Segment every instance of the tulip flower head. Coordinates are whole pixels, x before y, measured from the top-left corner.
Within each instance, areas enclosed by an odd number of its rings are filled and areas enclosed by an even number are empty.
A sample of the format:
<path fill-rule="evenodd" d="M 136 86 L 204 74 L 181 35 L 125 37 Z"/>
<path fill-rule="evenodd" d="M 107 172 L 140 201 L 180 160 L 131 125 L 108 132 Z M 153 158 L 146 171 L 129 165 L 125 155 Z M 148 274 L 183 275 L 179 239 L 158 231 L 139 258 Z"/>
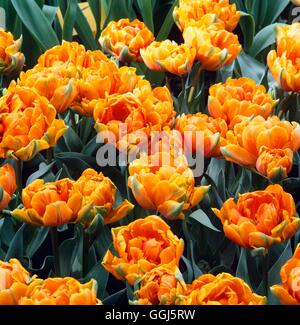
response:
<path fill-rule="evenodd" d="M 300 244 L 298 244 L 295 250 L 293 257 L 286 262 L 282 267 L 280 273 L 282 284 L 273 285 L 271 288 L 272 293 L 279 299 L 282 304 L 289 305 L 300 305 Z"/>
<path fill-rule="evenodd" d="M 103 259 L 102 264 L 106 270 L 113 274 L 118 280 L 127 280 L 129 284 L 133 285 L 137 279 L 158 266 L 165 265 L 173 266 L 178 264 L 183 252 L 183 240 L 178 239 L 173 233 L 170 228 L 160 217 L 152 215 L 141 219 L 137 219 L 128 225 L 112 229 L 113 243 L 118 256 L 115 256 L 109 249 L 106 253 Z"/>
<path fill-rule="evenodd" d="M 265 190 L 240 194 L 236 203 L 233 198 L 228 199 L 220 210 L 214 208 L 213 210 L 216 215 L 222 222 L 225 235 L 240 246 L 248 248 L 268 248 L 273 245 L 283 242 L 292 237 L 297 232 L 300 227 L 300 219 L 296 217 L 296 211 L 294 199 L 290 194 L 285 192 L 280 185 L 270 185 Z"/>

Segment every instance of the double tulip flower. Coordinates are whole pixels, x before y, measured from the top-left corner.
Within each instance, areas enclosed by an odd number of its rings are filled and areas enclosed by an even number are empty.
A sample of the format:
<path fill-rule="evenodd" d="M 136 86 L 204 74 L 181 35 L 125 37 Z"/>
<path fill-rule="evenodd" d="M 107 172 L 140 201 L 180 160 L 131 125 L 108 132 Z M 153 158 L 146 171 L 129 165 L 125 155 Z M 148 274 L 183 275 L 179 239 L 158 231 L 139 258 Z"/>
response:
<path fill-rule="evenodd" d="M 180 259 L 183 253 L 183 241 L 173 234 L 169 226 L 159 217 L 153 215 L 142 219 L 138 219 L 128 225 L 112 229 L 113 242 L 114 248 L 118 255 L 117 257 L 109 249 L 103 258 L 102 265 L 119 280 L 127 280 L 129 284 L 133 285 L 137 279 L 156 267 L 160 265 L 167 265 L 174 266 L 178 265 Z"/>
<path fill-rule="evenodd" d="M 63 120 L 56 118 L 56 110 L 45 97 L 40 96 L 34 89 L 18 86 L 12 86 L 0 100 L 0 140 L 0 158 L 6 158 L 11 157 L 25 161 L 30 160 L 39 152 L 54 146 L 58 140 L 65 132 L 67 128 Z"/>
<path fill-rule="evenodd" d="M 260 248 L 262 247 L 267 249 L 271 246 L 285 241 L 293 236 L 300 227 L 300 220 L 296 215 L 296 209 L 294 200 L 292 196 L 284 191 L 280 185 L 270 185 L 264 190 L 240 194 L 236 203 L 233 198 L 228 199 L 220 210 L 214 208 L 213 211 L 222 222 L 225 235 L 240 246 L 248 248 Z"/>
<path fill-rule="evenodd" d="M 144 155 L 139 159 L 133 161 L 129 166 L 129 173 L 128 184 L 131 189 L 134 196 L 137 201 L 142 207 L 151 211 L 157 211 L 170 220 L 184 218 L 184 211 L 188 210 L 200 203 L 209 188 L 208 186 L 204 186 L 196 187 L 192 170 L 188 166 L 185 156 L 163 151 L 150 156 Z"/>
<path fill-rule="evenodd" d="M 13 195 L 16 190 L 17 187 L 16 182 L 16 178 L 14 169 L 11 165 L 7 164 L 6 164 L 0 167 L 0 211 L 1 211 L 6 208 L 11 200 Z"/>
<path fill-rule="evenodd" d="M 45 183 L 42 179 L 37 179 L 25 188 L 22 193 L 22 199 L 24 207 L 20 209 L 15 209 L 12 213 L 14 217 L 37 226 L 41 226 L 54 227 L 69 223 L 80 223 L 85 227 L 89 227 L 93 222 L 96 215 L 101 214 L 106 224 L 112 223 L 117 221 L 124 217 L 134 206 L 126 200 L 117 207 L 114 207 L 115 202 L 116 188 L 109 178 L 104 177 L 102 173 L 98 173 L 91 169 L 86 169 L 77 181 L 73 181 L 69 179 L 64 179 L 49 183 Z"/>
<path fill-rule="evenodd" d="M 275 50 L 270 51 L 267 59 L 269 68 L 274 78 L 282 89 L 286 91 L 300 92 L 300 64 L 299 60 L 300 34 L 300 23 L 296 23 L 286 26 L 276 26 L 276 35 L 277 51 Z"/>
<path fill-rule="evenodd" d="M 22 37 L 15 41 L 13 36 L 10 32 L 6 32 L 2 29 L 0 29 L 0 74 L 6 75 L 8 76 L 12 76 L 16 74 L 22 70 L 25 60 L 24 54 L 19 51 L 22 45 Z"/>

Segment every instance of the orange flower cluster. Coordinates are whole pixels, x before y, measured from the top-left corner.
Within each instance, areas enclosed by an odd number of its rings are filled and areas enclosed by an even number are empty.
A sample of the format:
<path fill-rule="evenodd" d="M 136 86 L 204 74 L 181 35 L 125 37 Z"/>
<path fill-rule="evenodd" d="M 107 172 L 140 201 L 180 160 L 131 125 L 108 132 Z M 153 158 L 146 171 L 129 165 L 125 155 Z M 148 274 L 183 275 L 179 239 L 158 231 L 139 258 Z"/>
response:
<path fill-rule="evenodd" d="M 241 121 L 234 126 L 232 130 L 228 131 L 226 137 L 226 145 L 220 149 L 225 159 L 251 168 L 257 168 L 258 171 L 269 178 L 286 177 L 292 166 L 292 160 L 293 152 L 296 152 L 300 146 L 300 127 L 298 123 L 294 122 L 282 121 L 276 116 L 271 116 L 266 119 L 260 115 L 253 118 L 246 118 L 241 117 Z"/>
<path fill-rule="evenodd" d="M 56 109 L 57 113 L 62 113 L 69 108 L 72 108 L 82 115 L 89 116 L 93 116 L 94 103 L 90 103 L 94 100 L 106 98 L 107 95 L 129 92 L 133 91 L 141 77 L 137 76 L 134 68 L 123 67 L 119 69 L 116 64 L 104 55 L 100 50 L 94 51 L 86 51 L 83 45 L 73 42 L 63 42 L 62 45 L 56 46 L 48 50 L 39 58 L 38 63 L 34 68 L 22 73 L 17 83 L 20 86 L 33 88 L 41 95 L 46 97 L 53 105 Z M 15 85 L 13 81 L 11 88 Z"/>
<path fill-rule="evenodd" d="M 280 273 L 282 284 L 280 285 L 275 285 L 271 287 L 272 293 L 277 296 L 282 304 L 289 305 L 300 305 L 300 245 L 299 243 L 295 250 L 293 257 L 284 264 L 281 269 Z"/>
<path fill-rule="evenodd" d="M 127 280 L 129 284 L 133 285 L 137 279 L 158 266 L 163 265 L 178 266 L 184 247 L 183 241 L 177 238 L 170 229 L 170 227 L 158 216 L 153 215 L 141 219 L 137 219 L 128 225 L 112 229 L 113 244 L 118 256 L 115 256 L 109 249 L 106 253 L 103 259 L 102 264 L 104 268 L 114 275 L 118 280 Z"/>
<path fill-rule="evenodd" d="M 234 34 L 225 29 L 225 24 L 215 15 L 211 13 L 203 16 L 200 20 L 193 23 L 188 23 L 183 31 L 183 36 L 185 44 L 192 48 L 196 48 L 196 59 L 200 61 L 203 69 L 210 71 L 215 71 L 226 65 L 232 63 L 239 54 L 241 50 L 241 46 L 238 39 L 237 35 Z"/>
<path fill-rule="evenodd" d="M 6 208 L 11 200 L 13 195 L 16 190 L 17 187 L 16 182 L 16 178 L 14 169 L 10 164 L 6 164 L 0 167 L 0 211 L 1 211 Z"/>
<path fill-rule="evenodd" d="M 213 209 L 214 212 L 221 221 L 226 236 L 241 246 L 249 248 L 258 248 L 262 247 L 266 249 L 275 244 L 283 242 L 292 237 L 300 227 L 300 220 L 296 215 L 296 211 L 294 199 L 290 194 L 285 192 L 280 185 L 270 185 L 265 190 L 241 194 L 236 203 L 233 198 L 228 199 L 224 204 L 221 210 Z"/>
<path fill-rule="evenodd" d="M 101 301 L 96 297 L 97 287 L 97 283 L 95 280 L 91 279 L 88 283 L 82 284 L 74 278 L 49 278 L 45 280 L 40 279 L 35 276 L 31 277 L 18 260 L 12 259 L 8 262 L 0 261 L 0 305 L 100 305 Z"/>
<path fill-rule="evenodd" d="M 115 56 L 118 60 L 122 62 L 141 61 L 141 50 L 149 45 L 153 41 L 154 37 L 153 33 L 147 28 L 145 24 L 137 19 L 130 21 L 127 17 L 116 22 L 115 21 L 111 21 L 104 30 L 103 30 L 99 39 L 102 48 L 107 52 Z"/>
<path fill-rule="evenodd" d="M 22 37 L 15 41 L 13 36 L 10 32 L 6 32 L 0 27 L 0 74 L 6 75 L 8 76 L 12 76 L 16 74 L 22 70 L 25 61 L 25 57 L 20 51 L 22 44 Z"/>
<path fill-rule="evenodd" d="M 116 222 L 125 216 L 134 207 L 127 199 L 116 208 L 114 208 L 116 188 L 110 179 L 92 169 L 86 169 L 77 181 L 73 181 L 69 179 L 64 179 L 53 182 L 46 183 L 41 179 L 37 179 L 21 191 L 24 208 L 16 209 L 12 212 L 13 216 L 25 222 L 38 226 L 56 227 L 68 223 L 80 223 L 85 227 L 89 227 L 93 222 L 97 213 L 103 217 L 106 224 Z"/>
<path fill-rule="evenodd" d="M 25 87 L 12 85 L 0 100 L 0 158 L 6 158 L 10 157 L 26 161 L 32 159 L 39 152 L 54 146 L 60 137 L 63 135 L 67 128 L 63 120 L 56 119 L 56 110 L 45 97 L 39 95 L 35 90 Z"/>
<path fill-rule="evenodd" d="M 136 300 L 132 301 L 131 304 L 142 305 L 261 305 L 266 304 L 266 298 L 253 293 L 249 286 L 241 279 L 233 276 L 227 273 L 222 273 L 215 276 L 211 274 L 205 274 L 196 279 L 190 284 L 186 284 L 183 279 L 182 275 L 177 267 L 172 267 L 163 265 L 151 270 L 141 278 L 140 287 L 135 293 Z"/>
<path fill-rule="evenodd" d="M 241 46 L 236 35 L 231 32 L 237 26 L 240 17 L 240 13 L 236 11 L 236 4 L 229 4 L 229 0 L 180 0 L 179 7 L 174 8 L 173 15 L 175 22 L 183 33 L 184 43 L 179 45 L 174 41 L 166 40 L 161 42 L 155 41 L 140 51 L 143 61 L 150 70 L 165 71 L 178 75 L 183 75 L 189 73 L 192 67 L 195 58 L 201 62 L 201 68 L 212 71 L 217 70 L 226 65 L 232 63 L 239 54 L 241 50 Z M 109 37 L 113 38 L 113 34 Z"/>
<path fill-rule="evenodd" d="M 300 23 L 293 23 L 295 24 L 284 26 L 276 26 L 276 33 L 277 51 L 275 50 L 270 51 L 267 60 L 269 68 L 274 78 L 282 89 L 286 91 L 291 91 L 300 93 L 300 60 L 299 56 L 300 38 Z"/>

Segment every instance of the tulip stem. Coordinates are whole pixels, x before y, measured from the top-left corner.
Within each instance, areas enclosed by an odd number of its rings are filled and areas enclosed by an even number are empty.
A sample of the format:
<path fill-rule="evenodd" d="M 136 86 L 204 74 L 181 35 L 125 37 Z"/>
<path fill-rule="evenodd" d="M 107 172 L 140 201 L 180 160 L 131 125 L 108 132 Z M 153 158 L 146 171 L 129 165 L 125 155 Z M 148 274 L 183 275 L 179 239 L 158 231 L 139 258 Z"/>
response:
<path fill-rule="evenodd" d="M 263 278 L 264 294 L 267 298 L 269 294 L 269 286 L 268 269 L 268 251 L 266 250 L 262 255 L 262 274 Z"/>
<path fill-rule="evenodd" d="M 88 230 L 83 227 L 82 226 L 83 234 L 83 242 L 82 261 L 82 277 L 84 278 L 87 274 L 88 272 L 89 258 L 90 240 Z"/>
<path fill-rule="evenodd" d="M 188 97 L 188 105 L 189 103 L 190 105 L 193 100 L 195 91 L 201 75 L 201 73 L 203 70 L 201 66 L 200 66 L 198 70 L 197 70 L 195 75 L 192 81 L 191 87 L 190 90 Z"/>
<path fill-rule="evenodd" d="M 46 152 L 47 164 L 50 164 L 52 160 L 54 155 L 53 150 L 53 148 L 48 148 Z"/>
<path fill-rule="evenodd" d="M 50 229 L 51 237 L 52 249 L 54 261 L 54 268 L 55 276 L 60 276 L 61 272 L 60 271 L 60 260 L 59 253 L 58 238 L 58 234 L 57 227 L 51 227 Z"/>
<path fill-rule="evenodd" d="M 76 122 L 74 110 L 73 112 L 71 109 L 70 113 L 71 125 L 74 131 L 76 132 L 77 130 L 77 124 Z"/>
<path fill-rule="evenodd" d="M 22 173 L 23 165 L 23 161 L 19 159 L 17 159 L 16 162 L 16 181 L 17 185 L 18 193 L 20 197 L 21 199 L 22 197 Z"/>

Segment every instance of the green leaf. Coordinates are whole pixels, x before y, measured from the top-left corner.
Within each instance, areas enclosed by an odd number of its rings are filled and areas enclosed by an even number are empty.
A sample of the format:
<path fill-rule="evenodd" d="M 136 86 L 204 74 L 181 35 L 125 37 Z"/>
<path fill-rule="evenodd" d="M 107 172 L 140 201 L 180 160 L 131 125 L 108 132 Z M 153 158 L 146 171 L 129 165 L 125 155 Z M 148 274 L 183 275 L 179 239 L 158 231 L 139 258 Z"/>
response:
<path fill-rule="evenodd" d="M 92 12 L 95 19 L 97 30 L 97 35 L 96 37 L 97 39 L 100 33 L 101 14 L 102 7 L 101 4 L 101 0 L 88 0 L 88 2 L 90 6 Z"/>
<path fill-rule="evenodd" d="M 93 33 L 88 23 L 86 18 L 78 6 L 77 11 L 77 13 L 75 25 L 75 28 L 78 33 L 79 36 L 86 48 L 87 48 L 91 50 L 95 50 L 99 49 L 99 45 L 96 41 L 94 37 Z"/>
<path fill-rule="evenodd" d="M 247 249 L 245 248 L 241 248 L 240 258 L 239 259 L 237 268 L 236 272 L 236 276 L 243 279 L 244 281 L 250 285 L 250 280 L 248 268 L 247 257 Z"/>
<path fill-rule="evenodd" d="M 48 165 L 46 163 L 42 162 L 43 163 L 40 163 L 38 171 L 35 172 L 29 176 L 26 182 L 26 186 L 27 186 L 35 180 L 42 177 L 43 176 L 50 171 L 52 167 L 55 163 L 56 162 L 53 162 Z"/>
<path fill-rule="evenodd" d="M 34 0 L 25 0 L 21 1 L 15 0 L 11 0 L 12 3 L 18 15 L 25 26 L 42 48 L 44 51 L 60 43 L 48 20 L 43 12 L 39 7 Z"/>
<path fill-rule="evenodd" d="M 293 253 L 292 253 L 290 241 L 289 240 L 285 247 L 280 256 L 275 256 L 276 260 L 276 261 L 268 271 L 269 283 L 270 286 L 281 283 L 280 271 L 283 265 L 292 257 Z M 262 292 L 263 290 L 263 283 L 261 283 L 258 288 L 256 292 Z"/>
<path fill-rule="evenodd" d="M 82 150 L 83 146 L 83 144 L 80 138 L 73 128 L 70 127 L 63 136 L 66 144 L 69 150 L 70 151 L 79 152 Z"/>
<path fill-rule="evenodd" d="M 77 13 L 78 5 L 77 0 L 69 0 L 68 2 L 68 6 L 66 12 L 64 16 L 64 21 L 62 35 L 63 40 L 70 41 L 72 40 L 73 36 L 73 31 L 75 23 Z"/>
<path fill-rule="evenodd" d="M 252 45 L 249 52 L 251 56 L 256 57 L 258 54 L 271 45 L 275 43 L 275 27 L 278 26 L 282 26 L 286 24 L 281 24 L 277 23 L 275 24 L 269 25 L 262 29 L 255 37 Z"/>
<path fill-rule="evenodd" d="M 10 217 L 8 218 L 1 219 L 2 222 L 0 230 L 0 238 L 1 242 L 5 244 L 8 248 L 11 243 L 12 239 L 15 234 L 14 225 L 14 219 Z"/>
<path fill-rule="evenodd" d="M 47 5 L 44 5 L 42 9 L 44 13 L 50 24 L 52 24 L 57 14 L 58 8 L 58 7 L 51 6 Z"/>
<path fill-rule="evenodd" d="M 46 239 L 49 232 L 49 228 L 47 227 L 35 227 L 35 232 L 33 237 L 29 244 L 27 246 L 25 252 L 25 256 L 32 258 L 36 252 L 38 250 L 45 240 Z"/>
<path fill-rule="evenodd" d="M 9 246 L 9 248 L 5 257 L 5 261 L 9 261 L 9 259 L 14 258 L 16 258 L 22 260 L 23 258 L 23 233 L 26 225 L 24 222 L 20 228 L 19 228 L 14 237 L 13 237 Z"/>
<path fill-rule="evenodd" d="M 123 304 L 127 305 L 128 303 L 127 290 L 126 288 L 119 291 L 112 295 L 111 295 L 102 301 L 103 303 L 103 305 L 121 305 Z"/>
<path fill-rule="evenodd" d="M 100 145 L 96 140 L 97 136 L 96 136 L 88 142 L 82 149 L 81 153 L 87 155 L 94 155 L 97 150 L 98 148 L 99 150 Z"/>
<path fill-rule="evenodd" d="M 154 32 L 153 15 L 152 5 L 152 1 L 150 0 L 144 1 L 146 0 L 137 0 L 137 3 L 139 8 L 141 12 L 142 17 L 144 22 L 151 31 Z"/>
<path fill-rule="evenodd" d="M 76 228 L 75 232 L 74 237 L 66 240 L 59 246 L 60 268 L 61 266 L 61 276 L 69 276 L 71 275 L 72 267 L 73 264 L 76 256 L 79 251 L 80 255 L 82 251 L 79 250 L 80 238 L 79 240 L 80 235 L 80 231 Z"/>
<path fill-rule="evenodd" d="M 253 16 L 247 13 L 243 12 L 241 12 L 241 16 L 240 21 L 239 23 L 244 37 L 244 49 L 247 53 L 248 49 L 251 47 L 254 37 L 255 33 L 255 22 Z"/>
<path fill-rule="evenodd" d="M 90 279 L 94 279 L 96 280 L 98 284 L 97 289 L 97 296 L 102 300 L 103 300 L 107 285 L 109 276 L 109 272 L 105 270 L 103 266 L 101 265 L 101 261 L 99 261 L 99 263 L 94 266 L 85 277 L 83 282 L 86 282 L 90 280 Z"/>
<path fill-rule="evenodd" d="M 267 13 L 264 20 L 264 26 L 274 23 L 279 16 L 284 10 L 286 8 L 290 1 L 288 0 L 270 0 L 272 1 L 268 1 L 268 8 Z"/>
<path fill-rule="evenodd" d="M 181 258 L 185 264 L 187 269 L 187 277 L 186 281 L 187 283 L 191 283 L 193 281 L 194 277 L 192 265 L 190 261 L 184 256 L 181 257 Z"/>
<path fill-rule="evenodd" d="M 259 83 L 263 76 L 265 72 L 265 66 L 261 63 L 256 60 L 252 57 L 244 52 L 241 52 L 241 53 L 237 58 L 236 62 L 238 62 L 241 72 L 243 77 L 247 77 L 252 79 L 256 81 L 259 85 Z"/>
<path fill-rule="evenodd" d="M 158 34 L 156 38 L 156 41 L 162 41 L 168 38 L 168 36 L 171 30 L 174 23 L 173 17 L 173 13 L 175 6 L 179 6 L 178 5 L 179 0 L 175 0 L 168 13 L 166 17 L 165 18 L 163 25 L 162 25 Z"/>
<path fill-rule="evenodd" d="M 211 222 L 209 218 L 205 213 L 203 210 L 199 209 L 195 211 L 188 217 L 194 219 L 201 224 L 214 231 L 219 232 L 220 232 Z"/>

